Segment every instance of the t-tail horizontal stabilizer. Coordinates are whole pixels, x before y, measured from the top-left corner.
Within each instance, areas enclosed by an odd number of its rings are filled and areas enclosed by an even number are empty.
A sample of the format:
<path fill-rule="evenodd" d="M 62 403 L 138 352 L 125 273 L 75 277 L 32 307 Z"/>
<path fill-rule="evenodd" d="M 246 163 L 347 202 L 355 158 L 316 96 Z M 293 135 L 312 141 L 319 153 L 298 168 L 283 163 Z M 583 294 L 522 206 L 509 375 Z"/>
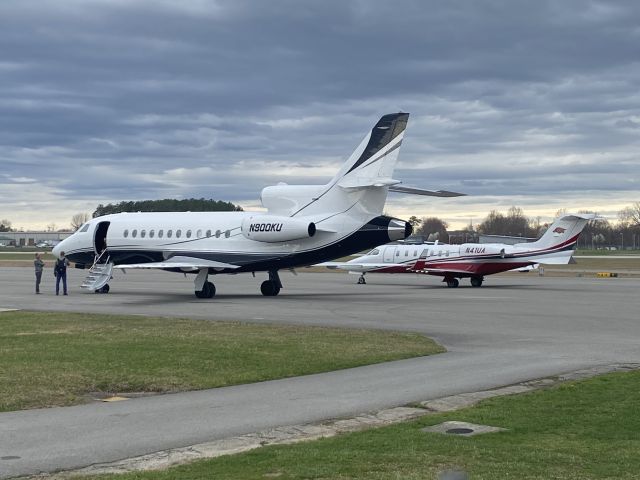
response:
<path fill-rule="evenodd" d="M 393 185 L 389 187 L 389 191 L 392 192 L 408 194 L 427 196 L 442 197 L 453 197 L 466 196 L 466 194 L 462 193 L 455 192 L 443 190 L 439 190 L 435 191 L 423 189 L 417 187 L 397 185 Z"/>

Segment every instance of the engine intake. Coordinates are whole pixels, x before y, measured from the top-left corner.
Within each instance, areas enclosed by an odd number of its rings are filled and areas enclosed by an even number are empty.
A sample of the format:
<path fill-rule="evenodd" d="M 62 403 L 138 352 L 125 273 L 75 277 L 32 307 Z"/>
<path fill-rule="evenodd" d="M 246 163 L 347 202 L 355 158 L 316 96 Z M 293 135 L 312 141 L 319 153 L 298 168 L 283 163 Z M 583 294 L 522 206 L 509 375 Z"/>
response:
<path fill-rule="evenodd" d="M 316 226 L 313 222 L 285 217 L 266 215 L 258 215 L 246 218 L 242 221 L 241 228 L 242 235 L 246 238 L 251 240 L 269 243 L 276 243 L 303 239 L 313 237 L 316 232 Z"/>

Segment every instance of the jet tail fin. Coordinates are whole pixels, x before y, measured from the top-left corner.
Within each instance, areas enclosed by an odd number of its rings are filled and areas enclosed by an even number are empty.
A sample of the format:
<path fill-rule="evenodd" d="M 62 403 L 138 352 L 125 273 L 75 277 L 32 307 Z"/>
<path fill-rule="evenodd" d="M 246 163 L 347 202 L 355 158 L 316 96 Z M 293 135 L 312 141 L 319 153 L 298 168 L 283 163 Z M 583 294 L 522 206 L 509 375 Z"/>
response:
<path fill-rule="evenodd" d="M 602 218 L 595 214 L 569 214 L 561 217 L 557 218 L 542 236 L 541 238 L 534 242 L 514 244 L 514 247 L 520 247 L 530 249 L 560 248 L 569 250 L 574 248 L 580 234 L 589 221 L 598 220 Z"/>
<path fill-rule="evenodd" d="M 409 116 L 408 112 L 383 115 L 354 151 L 333 179 L 339 186 L 350 187 L 355 185 L 359 187 L 374 186 L 379 183 L 387 184 L 392 177 L 398 158 L 399 148 L 402 143 Z"/>

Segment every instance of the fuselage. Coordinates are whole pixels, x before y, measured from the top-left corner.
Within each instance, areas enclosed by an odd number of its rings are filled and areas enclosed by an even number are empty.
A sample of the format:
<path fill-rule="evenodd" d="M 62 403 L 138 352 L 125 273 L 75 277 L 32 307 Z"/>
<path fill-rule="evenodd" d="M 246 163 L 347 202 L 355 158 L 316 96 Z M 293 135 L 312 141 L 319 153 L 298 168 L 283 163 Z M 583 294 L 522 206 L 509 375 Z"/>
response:
<path fill-rule="evenodd" d="M 96 255 L 106 249 L 109 259 L 116 267 L 120 264 L 139 264 L 164 261 L 176 256 L 208 260 L 232 264 L 240 267 L 232 270 L 212 269 L 209 273 L 229 273 L 233 272 L 273 270 L 307 265 L 360 251 L 365 244 L 369 248 L 380 243 L 404 237 L 408 234 L 404 224 L 383 216 L 373 217 L 363 223 L 360 216 L 352 217 L 345 215 L 316 219 L 317 228 L 312 237 L 282 242 L 264 242 L 246 238 L 242 231 L 242 222 L 248 218 L 260 218 L 261 212 L 166 212 L 162 213 L 123 213 L 104 216 L 91 220 L 70 237 L 55 247 L 54 255 L 63 251 L 72 262 L 91 265 Z M 268 224 L 267 229 L 277 229 L 278 225 Z"/>
<path fill-rule="evenodd" d="M 344 269 L 349 269 L 349 263 L 363 267 L 356 270 L 383 273 L 420 273 L 461 278 L 465 277 L 489 275 L 543 262 L 554 263 L 565 263 L 574 251 L 570 248 L 539 249 L 500 244 L 477 244 L 471 243 L 456 245 L 434 243 L 436 244 L 410 244 L 384 245 L 377 247 L 368 253 L 345 264 Z M 368 263 L 376 266 L 369 269 L 365 268 Z"/>

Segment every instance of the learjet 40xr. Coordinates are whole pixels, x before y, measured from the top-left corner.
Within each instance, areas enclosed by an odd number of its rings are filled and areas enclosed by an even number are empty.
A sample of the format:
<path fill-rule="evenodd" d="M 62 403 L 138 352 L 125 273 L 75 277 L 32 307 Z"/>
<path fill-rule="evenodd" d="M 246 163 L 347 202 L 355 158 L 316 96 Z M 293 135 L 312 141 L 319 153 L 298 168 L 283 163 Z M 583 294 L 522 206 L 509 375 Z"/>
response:
<path fill-rule="evenodd" d="M 92 265 L 83 286 L 86 290 L 108 292 L 112 269 L 160 269 L 168 271 L 195 274 L 195 293 L 198 298 L 212 298 L 215 294 L 215 285 L 208 280 L 209 275 L 232 273 L 266 271 L 269 278 L 260 285 L 264 296 L 276 296 L 283 287 L 277 271 L 317 263 L 347 255 L 387 242 L 406 238 L 411 232 L 411 226 L 405 221 L 382 215 L 388 191 L 445 197 L 459 195 L 454 192 L 425 190 L 401 185 L 399 181 L 392 178 L 409 116 L 406 112 L 384 115 L 366 136 L 330 182 L 325 185 L 292 185 L 280 184 L 263 188 L 260 199 L 267 212 L 120 213 L 96 218 L 83 225 L 77 232 L 57 245 L 52 252 L 57 256 L 64 252 L 71 261 L 81 265 Z"/>
<path fill-rule="evenodd" d="M 443 281 L 450 287 L 458 287 L 460 278 L 469 278 L 472 286 L 481 287 L 485 276 L 510 270 L 526 268 L 538 264 L 568 264 L 574 252 L 579 235 L 588 222 L 601 218 L 593 214 L 571 214 L 557 218 L 538 241 L 511 245 L 496 243 L 487 244 L 467 243 L 460 245 L 441 244 L 437 242 L 433 244 L 412 244 L 380 245 L 365 255 L 346 262 L 325 262 L 318 265 L 334 269 L 346 270 L 352 273 L 361 273 L 357 283 L 365 284 L 365 273 L 420 273 L 444 277 Z"/>

